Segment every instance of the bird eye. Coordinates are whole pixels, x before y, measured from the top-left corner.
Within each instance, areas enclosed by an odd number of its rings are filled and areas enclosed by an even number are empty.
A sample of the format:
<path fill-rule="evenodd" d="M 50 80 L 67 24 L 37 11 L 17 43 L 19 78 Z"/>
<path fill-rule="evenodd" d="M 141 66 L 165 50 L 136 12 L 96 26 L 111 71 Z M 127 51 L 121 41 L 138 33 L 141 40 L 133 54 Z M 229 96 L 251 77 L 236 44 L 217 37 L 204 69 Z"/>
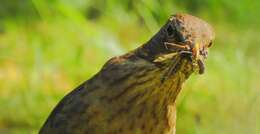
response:
<path fill-rule="evenodd" d="M 210 48 L 212 45 L 212 41 L 208 44 L 208 48 Z"/>
<path fill-rule="evenodd" d="M 175 40 L 177 42 L 184 42 L 185 39 L 184 38 L 181 33 L 176 30 L 178 29 L 174 29 L 176 28 L 171 25 L 169 25 L 166 30 L 167 30 L 167 34 L 169 38 L 170 36 L 170 38 Z"/>

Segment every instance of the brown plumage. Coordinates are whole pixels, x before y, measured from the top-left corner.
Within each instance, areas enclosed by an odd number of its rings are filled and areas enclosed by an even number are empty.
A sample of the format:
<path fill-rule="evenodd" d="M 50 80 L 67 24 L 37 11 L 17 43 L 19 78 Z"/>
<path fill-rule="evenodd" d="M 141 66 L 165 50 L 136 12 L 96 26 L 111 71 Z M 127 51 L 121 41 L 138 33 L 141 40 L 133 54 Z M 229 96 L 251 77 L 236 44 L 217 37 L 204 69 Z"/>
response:
<path fill-rule="evenodd" d="M 178 94 L 184 81 L 196 70 L 200 73 L 204 73 L 204 60 L 207 56 L 207 50 L 214 38 L 214 33 L 211 27 L 205 22 L 193 16 L 185 14 L 177 14 L 169 18 L 164 26 L 146 43 L 140 47 L 132 51 L 121 56 L 112 58 L 103 66 L 102 70 L 89 80 L 85 82 L 63 98 L 54 109 L 41 129 L 39 134 L 83 134 L 87 133 L 92 134 L 113 134 L 117 133 L 122 134 L 164 134 L 175 133 L 176 117 L 175 101 Z"/>

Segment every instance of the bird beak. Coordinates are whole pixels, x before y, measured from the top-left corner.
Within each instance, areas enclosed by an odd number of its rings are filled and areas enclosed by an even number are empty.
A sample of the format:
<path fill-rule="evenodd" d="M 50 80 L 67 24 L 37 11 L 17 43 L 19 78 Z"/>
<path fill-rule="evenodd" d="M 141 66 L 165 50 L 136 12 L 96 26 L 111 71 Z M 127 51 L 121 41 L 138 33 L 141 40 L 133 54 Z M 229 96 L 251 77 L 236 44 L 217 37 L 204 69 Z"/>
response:
<path fill-rule="evenodd" d="M 198 60 L 199 59 L 200 49 L 200 44 L 199 43 L 195 43 L 194 47 L 192 49 L 192 53 L 195 60 Z"/>
<path fill-rule="evenodd" d="M 195 43 L 194 47 L 192 48 L 192 52 L 193 58 L 196 62 L 198 66 L 198 70 L 199 68 L 198 72 L 199 74 L 203 74 L 205 71 L 204 59 L 202 57 L 200 51 L 200 44 L 199 43 Z"/>

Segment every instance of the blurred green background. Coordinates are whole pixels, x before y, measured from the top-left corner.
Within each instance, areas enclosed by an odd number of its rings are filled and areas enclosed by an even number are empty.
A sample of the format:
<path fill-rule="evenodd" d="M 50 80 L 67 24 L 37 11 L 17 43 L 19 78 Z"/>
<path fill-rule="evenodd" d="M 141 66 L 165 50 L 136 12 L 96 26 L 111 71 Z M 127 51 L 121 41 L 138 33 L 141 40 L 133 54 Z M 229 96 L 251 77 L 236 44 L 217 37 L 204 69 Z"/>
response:
<path fill-rule="evenodd" d="M 170 15 L 179 12 L 188 13 L 200 17 L 212 24 L 216 32 L 216 40 L 210 52 L 206 67 L 206 75 L 192 75 L 186 83 L 178 99 L 178 111 L 177 134 L 260 134 L 260 20 L 260 1 L 254 0 L 235 1 L 227 0 L 149 0 L 96 0 L 1 0 L 0 5 L 0 134 L 36 133 L 45 120 L 52 109 L 64 95 L 99 71 L 104 63 L 113 56 L 121 54 L 135 48 L 148 40 L 166 21 Z"/>

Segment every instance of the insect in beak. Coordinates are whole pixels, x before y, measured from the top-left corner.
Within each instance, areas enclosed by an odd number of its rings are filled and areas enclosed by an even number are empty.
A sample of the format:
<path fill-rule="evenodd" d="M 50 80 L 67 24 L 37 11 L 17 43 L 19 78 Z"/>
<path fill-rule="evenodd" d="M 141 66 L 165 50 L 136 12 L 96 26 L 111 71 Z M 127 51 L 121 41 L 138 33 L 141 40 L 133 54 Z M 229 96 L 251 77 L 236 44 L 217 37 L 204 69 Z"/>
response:
<path fill-rule="evenodd" d="M 200 59 L 196 61 L 198 62 L 197 63 L 199 68 L 199 72 L 197 73 L 202 74 L 205 72 L 205 67 L 204 62 Z"/>
<path fill-rule="evenodd" d="M 192 65 L 196 66 L 198 66 L 199 70 L 198 72 L 199 74 L 203 74 L 205 70 L 204 62 L 202 57 L 201 54 L 201 52 L 204 50 L 200 50 L 200 45 L 199 43 L 195 43 L 194 46 L 184 45 L 176 44 L 174 43 L 164 42 L 165 48 L 168 50 L 180 50 L 176 53 L 166 55 L 168 56 L 163 57 L 159 57 L 159 58 L 153 61 L 158 62 L 163 60 L 160 59 L 165 59 L 165 57 L 175 57 L 177 55 L 188 57 L 188 58 L 192 63 L 196 62 L 195 63 L 195 65 L 194 64 Z M 163 76 L 161 82 L 162 80 L 162 82 L 172 74 L 174 74 L 176 71 L 179 63 L 181 59 L 179 58 L 176 59 L 178 60 L 174 63 L 172 63 L 172 64 L 168 71 Z"/>

